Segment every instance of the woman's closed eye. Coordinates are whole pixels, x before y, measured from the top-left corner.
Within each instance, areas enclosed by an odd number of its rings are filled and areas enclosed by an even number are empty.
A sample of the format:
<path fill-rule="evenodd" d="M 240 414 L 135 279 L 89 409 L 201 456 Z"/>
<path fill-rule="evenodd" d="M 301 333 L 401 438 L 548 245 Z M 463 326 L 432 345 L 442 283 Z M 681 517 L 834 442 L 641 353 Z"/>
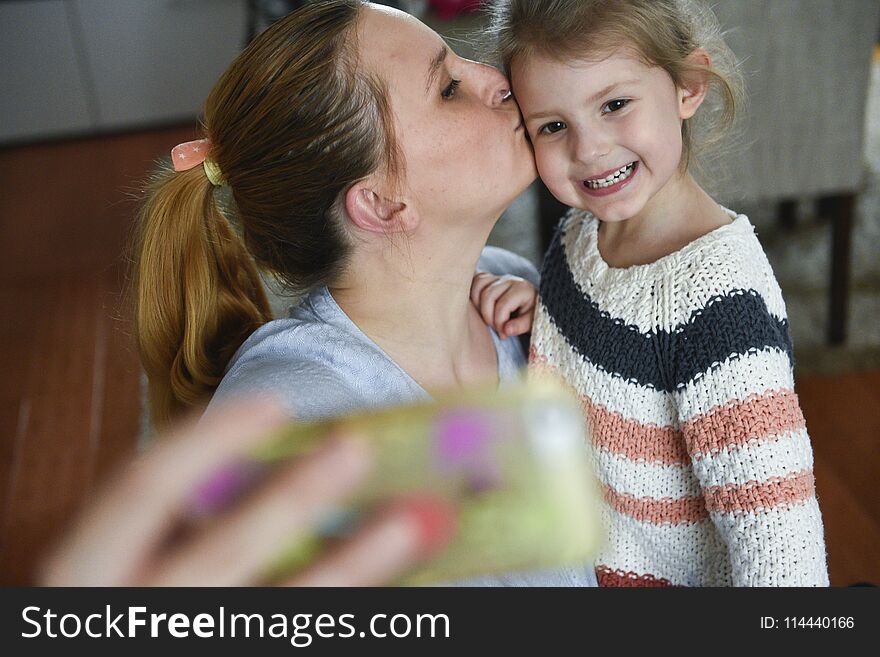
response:
<path fill-rule="evenodd" d="M 558 121 L 553 121 L 543 125 L 539 130 L 539 134 L 544 134 L 546 135 L 553 134 L 562 130 L 566 127 L 565 123 Z"/>
<path fill-rule="evenodd" d="M 441 95 L 445 101 L 453 98 L 461 82 L 460 80 L 452 79 L 450 83 L 441 91 Z"/>
<path fill-rule="evenodd" d="M 611 101 L 610 101 L 603 106 L 602 111 L 603 114 L 607 114 L 615 112 L 620 110 L 627 106 L 631 101 L 628 99 L 616 99 Z"/>

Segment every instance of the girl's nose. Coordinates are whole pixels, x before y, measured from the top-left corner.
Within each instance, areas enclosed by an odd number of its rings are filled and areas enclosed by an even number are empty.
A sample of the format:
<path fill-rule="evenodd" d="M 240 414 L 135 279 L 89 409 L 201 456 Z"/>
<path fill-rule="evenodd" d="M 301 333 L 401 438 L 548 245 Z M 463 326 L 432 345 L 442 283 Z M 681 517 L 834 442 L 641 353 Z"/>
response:
<path fill-rule="evenodd" d="M 579 161 L 584 164 L 589 164 L 603 158 L 608 155 L 611 149 L 610 142 L 605 134 L 601 130 L 596 129 L 592 130 L 578 130 L 574 131 L 574 137 L 571 141 L 571 152 L 572 159 Z"/>

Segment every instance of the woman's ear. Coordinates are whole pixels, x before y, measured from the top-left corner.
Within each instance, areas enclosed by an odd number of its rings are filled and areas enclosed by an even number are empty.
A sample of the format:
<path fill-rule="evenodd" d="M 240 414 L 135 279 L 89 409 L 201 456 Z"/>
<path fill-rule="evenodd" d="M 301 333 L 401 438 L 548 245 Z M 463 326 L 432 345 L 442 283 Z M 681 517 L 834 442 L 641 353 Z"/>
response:
<path fill-rule="evenodd" d="M 348 215 L 353 223 L 359 228 L 366 231 L 386 234 L 411 230 L 414 226 L 412 217 L 406 211 L 407 207 L 405 203 L 391 200 L 385 197 L 369 178 L 357 182 L 348 189 L 345 198 L 345 207 Z"/>
<path fill-rule="evenodd" d="M 688 72 L 682 86 L 678 90 L 680 119 L 685 120 L 691 118 L 705 99 L 709 86 L 709 75 L 708 70 L 711 66 L 711 60 L 708 53 L 701 47 L 691 52 L 687 58 L 689 64 L 695 67 L 700 67 L 695 70 Z"/>

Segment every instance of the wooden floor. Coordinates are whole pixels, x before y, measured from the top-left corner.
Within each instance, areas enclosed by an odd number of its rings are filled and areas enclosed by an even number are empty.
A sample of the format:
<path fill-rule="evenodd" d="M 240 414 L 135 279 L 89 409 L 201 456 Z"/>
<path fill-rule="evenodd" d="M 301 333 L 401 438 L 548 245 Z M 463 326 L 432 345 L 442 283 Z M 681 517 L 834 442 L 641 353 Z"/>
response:
<path fill-rule="evenodd" d="M 0 585 L 30 583 L 35 559 L 75 510 L 94 481 L 134 449 L 139 421 L 138 363 L 119 298 L 124 286 L 125 260 L 122 250 L 132 225 L 133 197 L 153 166 L 153 161 L 179 142 L 192 138 L 193 130 L 180 128 L 0 150 L 0 351 L 4 375 L 0 381 L 0 501 Z"/>
<path fill-rule="evenodd" d="M 53 536 L 62 528 L 97 479 L 134 450 L 139 416 L 138 366 L 120 299 L 125 273 L 123 246 L 131 226 L 133 205 L 131 197 L 151 168 L 153 160 L 194 135 L 191 128 L 171 128 L 109 137 L 0 149 L 0 352 L 4 374 L 0 389 L 0 586 L 32 583 L 34 564 Z M 814 377 L 798 381 L 798 389 L 814 445 L 818 496 L 824 514 L 832 584 L 845 585 L 865 581 L 880 583 L 880 502 L 875 481 L 880 467 L 880 370 L 833 377 Z"/>

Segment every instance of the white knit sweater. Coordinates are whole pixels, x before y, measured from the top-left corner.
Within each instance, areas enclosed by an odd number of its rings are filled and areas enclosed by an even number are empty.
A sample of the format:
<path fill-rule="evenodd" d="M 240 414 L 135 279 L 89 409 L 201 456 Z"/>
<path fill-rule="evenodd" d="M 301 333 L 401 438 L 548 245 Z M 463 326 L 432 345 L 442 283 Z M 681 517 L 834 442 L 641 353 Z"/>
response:
<path fill-rule="evenodd" d="M 609 268 L 597 249 L 598 220 L 587 212 L 571 211 L 561 223 L 545 260 L 532 339 L 531 368 L 549 369 L 566 379 L 581 397 L 591 434 L 591 451 L 604 494 L 608 541 L 596 562 L 600 585 L 659 586 L 767 585 L 774 586 L 828 585 L 823 525 L 815 493 L 811 444 L 794 389 L 791 343 L 783 298 L 770 266 L 747 217 L 730 213 L 733 221 L 653 263 L 624 269 Z"/>

